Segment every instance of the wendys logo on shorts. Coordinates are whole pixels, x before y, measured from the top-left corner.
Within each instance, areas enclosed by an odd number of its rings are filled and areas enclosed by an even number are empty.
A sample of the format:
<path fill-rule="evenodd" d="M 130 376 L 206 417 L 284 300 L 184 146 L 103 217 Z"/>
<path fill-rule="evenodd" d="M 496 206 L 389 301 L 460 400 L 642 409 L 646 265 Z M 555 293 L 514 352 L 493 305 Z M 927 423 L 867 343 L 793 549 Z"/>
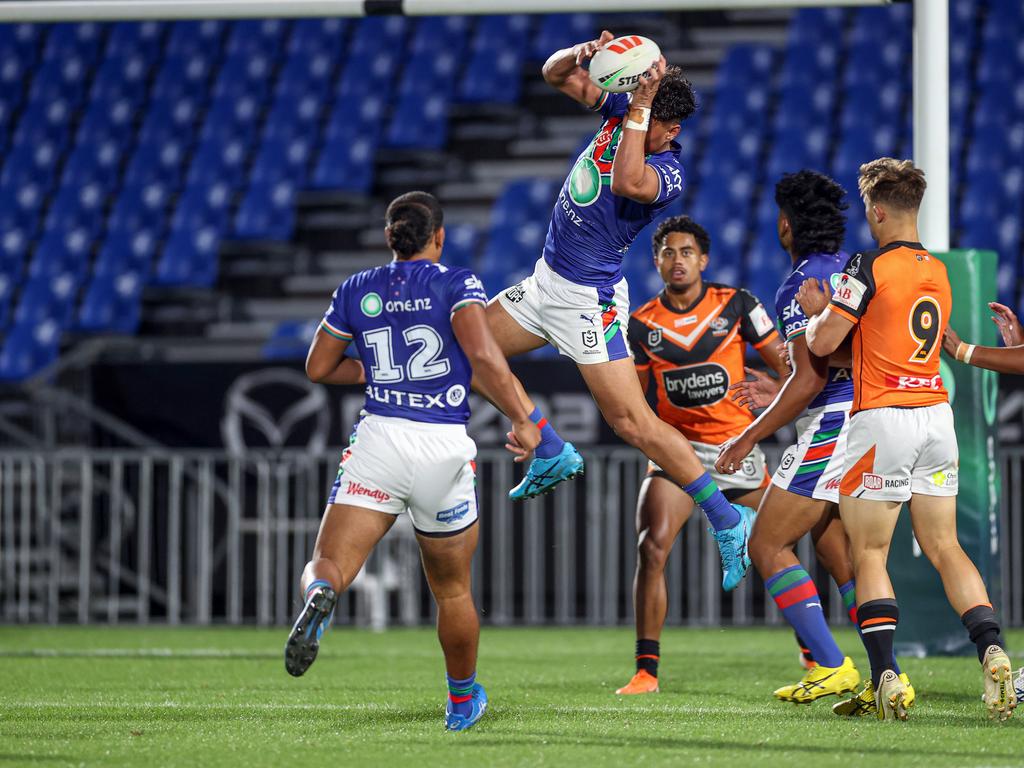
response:
<path fill-rule="evenodd" d="M 825 486 L 825 490 L 840 490 L 841 481 L 837 478 L 833 478 L 828 481 Z"/>
<path fill-rule="evenodd" d="M 676 407 L 687 408 L 709 406 L 725 398 L 730 382 L 728 373 L 724 367 L 715 363 L 706 363 L 665 371 L 663 375 L 663 385 L 669 401 Z"/>
<path fill-rule="evenodd" d="M 352 496 L 363 496 L 373 500 L 379 503 L 385 503 L 391 500 L 390 494 L 378 489 L 371 489 L 355 481 L 348 481 L 346 487 L 346 494 Z"/>
<path fill-rule="evenodd" d="M 883 477 L 875 474 L 865 473 L 863 475 L 862 482 L 865 489 L 874 491 L 881 490 L 884 485 Z"/>

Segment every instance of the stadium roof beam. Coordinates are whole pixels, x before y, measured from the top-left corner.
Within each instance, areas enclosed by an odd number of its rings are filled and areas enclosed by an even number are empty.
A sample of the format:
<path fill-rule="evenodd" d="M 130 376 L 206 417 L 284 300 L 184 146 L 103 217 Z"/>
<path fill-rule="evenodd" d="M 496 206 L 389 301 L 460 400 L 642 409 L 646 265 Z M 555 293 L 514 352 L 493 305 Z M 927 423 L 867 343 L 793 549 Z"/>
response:
<path fill-rule="evenodd" d="M 315 17 L 385 15 L 424 15 L 622 11 L 621 0 L 472 0 L 287 0 L 81 0 L 14 0 L 0 3 L 0 22 L 30 22 L 203 19 L 208 18 Z M 931 194 L 926 196 L 920 223 L 923 243 L 932 250 L 943 251 L 949 248 L 949 55 L 948 0 L 914 0 L 914 154 L 917 164 L 926 171 Z M 891 0 L 736 0 L 726 6 L 730 9 L 822 7 L 827 6 L 874 6 L 890 4 Z M 631 0 L 629 11 L 676 10 L 723 10 L 722 0 Z"/>
<path fill-rule="evenodd" d="M 562 0 L 554 4 L 549 0 L 378 0 L 205 0 L 12 0 L 0 3 L 0 22 L 31 22 L 263 18 L 389 15 L 424 15 L 577 12 L 622 12 L 621 0 Z M 890 4 L 891 0 L 736 0 L 728 5 L 729 9 L 784 8 L 835 6 L 873 6 Z M 723 10 L 722 0 L 631 0 L 628 11 L 685 10 Z"/>

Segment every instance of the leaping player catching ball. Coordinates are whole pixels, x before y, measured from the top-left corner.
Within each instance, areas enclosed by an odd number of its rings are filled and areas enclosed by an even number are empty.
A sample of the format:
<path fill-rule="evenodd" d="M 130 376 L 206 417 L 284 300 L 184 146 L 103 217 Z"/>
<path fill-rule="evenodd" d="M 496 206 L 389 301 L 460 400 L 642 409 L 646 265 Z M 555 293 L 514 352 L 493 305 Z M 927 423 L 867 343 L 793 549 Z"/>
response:
<path fill-rule="evenodd" d="M 629 316 L 628 287 L 621 270 L 622 258 L 639 232 L 681 194 L 684 178 L 677 139 L 682 122 L 696 110 L 695 92 L 678 67 L 668 67 L 663 56 L 653 63 L 632 94 L 605 92 L 594 84 L 583 65 L 614 36 L 606 30 L 599 39 L 554 52 L 542 68 L 545 81 L 566 95 L 602 115 L 602 127 L 578 159 L 561 190 L 552 215 L 543 253 L 530 277 L 501 293 L 487 308 L 491 330 L 507 357 L 524 353 L 549 344 L 576 363 L 604 417 L 622 439 L 640 450 L 701 507 L 709 520 L 721 554 L 724 590 L 735 588 L 749 567 L 747 544 L 753 511 L 728 502 L 704 467 L 686 437 L 651 411 L 638 380 L 625 335 Z M 523 481 L 509 494 L 514 500 L 535 496 L 582 471 L 582 459 L 571 444 L 562 441 L 518 385 L 517 390 L 534 422 L 542 426 L 542 441 Z"/>

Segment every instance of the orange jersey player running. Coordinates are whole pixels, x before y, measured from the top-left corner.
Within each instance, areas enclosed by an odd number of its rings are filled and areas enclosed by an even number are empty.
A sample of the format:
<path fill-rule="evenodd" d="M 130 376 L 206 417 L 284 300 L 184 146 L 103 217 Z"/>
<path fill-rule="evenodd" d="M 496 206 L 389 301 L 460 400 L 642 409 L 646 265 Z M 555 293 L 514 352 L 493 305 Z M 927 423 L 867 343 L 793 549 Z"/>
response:
<path fill-rule="evenodd" d="M 831 355 L 852 332 L 854 395 L 840 495 L 840 514 L 850 541 L 857 586 L 857 617 L 870 660 L 878 719 L 906 719 L 906 686 L 890 666 L 899 610 L 886 565 L 893 532 L 903 503 L 908 501 L 916 541 L 940 574 L 948 598 L 976 646 L 983 671 L 984 701 L 990 717 L 1006 720 L 1017 702 L 1000 627 L 979 572 L 960 546 L 956 531 L 956 508 L 958 453 L 952 412 L 939 371 L 941 341 L 951 313 L 951 290 L 945 265 L 920 244 L 916 218 L 926 187 L 924 173 L 910 162 L 883 157 L 860 167 L 859 185 L 870 229 L 880 248 L 852 256 L 829 301 L 818 280 L 806 280 L 796 297 L 808 318 L 807 343 L 813 355 Z"/>
<path fill-rule="evenodd" d="M 763 452 L 756 446 L 743 461 L 740 473 L 722 476 L 713 469 L 720 444 L 742 432 L 754 420 L 751 411 L 728 396 L 731 384 L 745 378 L 744 356 L 749 342 L 778 375 L 790 374 L 777 349 L 778 334 L 762 303 L 747 291 L 703 280 L 702 273 L 709 263 L 710 239 L 706 231 L 689 217 L 681 216 L 663 220 L 653 237 L 654 263 L 665 285 L 664 290 L 633 313 L 628 325 L 628 337 L 642 388 L 654 394 L 657 415 L 688 438 L 700 460 L 729 501 L 756 509 L 769 481 Z M 695 508 L 692 499 L 652 461 L 640 492 L 637 511 L 638 559 L 634 585 L 636 632 L 636 675 L 618 694 L 652 693 L 658 690 L 659 641 L 668 606 L 664 568 L 675 539 Z"/>

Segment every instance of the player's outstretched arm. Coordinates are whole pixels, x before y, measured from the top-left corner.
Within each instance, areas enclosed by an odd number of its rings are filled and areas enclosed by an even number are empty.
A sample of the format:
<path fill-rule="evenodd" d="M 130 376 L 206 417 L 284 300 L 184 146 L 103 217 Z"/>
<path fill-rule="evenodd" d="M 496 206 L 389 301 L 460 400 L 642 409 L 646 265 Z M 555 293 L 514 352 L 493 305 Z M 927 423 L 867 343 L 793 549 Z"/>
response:
<path fill-rule="evenodd" d="M 352 358 L 345 357 L 344 354 L 350 342 L 331 335 L 321 327 L 317 330 L 307 355 L 305 368 L 308 379 L 316 383 L 343 385 L 362 384 L 366 383 L 364 368 L 360 361 Z"/>
<path fill-rule="evenodd" d="M 943 338 L 943 350 L 959 361 L 977 367 L 1003 373 L 1016 374 L 1024 374 L 1024 345 L 1001 347 L 984 347 L 964 343 L 952 328 L 946 327 Z"/>
<path fill-rule="evenodd" d="M 646 73 L 633 93 L 620 140 L 613 159 L 611 182 L 612 194 L 623 196 L 645 205 L 657 200 L 661 185 L 661 181 L 656 171 L 646 163 L 646 142 L 652 104 L 668 65 L 663 55 Z"/>
<path fill-rule="evenodd" d="M 473 370 L 473 388 L 492 403 L 512 421 L 513 431 L 517 445 L 527 452 L 532 451 L 540 442 L 540 431 L 532 421 L 517 393 L 515 379 L 501 350 L 490 331 L 483 306 L 478 304 L 471 304 L 456 311 L 452 318 L 452 329 Z"/>
<path fill-rule="evenodd" d="M 580 43 L 574 46 L 557 51 L 550 56 L 543 66 L 542 73 L 545 80 L 550 85 L 585 106 L 592 107 L 599 102 L 602 92 L 590 79 L 589 75 L 582 65 L 592 57 L 600 47 L 615 38 L 612 33 L 605 29 L 598 39 Z"/>
<path fill-rule="evenodd" d="M 823 389 L 828 379 L 828 359 L 810 355 L 805 338 L 802 334 L 788 344 L 793 372 L 783 385 L 776 398 L 760 416 L 738 437 L 723 444 L 716 462 L 716 470 L 725 474 L 733 474 L 741 467 L 742 461 L 753 450 L 754 446 L 797 418 Z"/>

